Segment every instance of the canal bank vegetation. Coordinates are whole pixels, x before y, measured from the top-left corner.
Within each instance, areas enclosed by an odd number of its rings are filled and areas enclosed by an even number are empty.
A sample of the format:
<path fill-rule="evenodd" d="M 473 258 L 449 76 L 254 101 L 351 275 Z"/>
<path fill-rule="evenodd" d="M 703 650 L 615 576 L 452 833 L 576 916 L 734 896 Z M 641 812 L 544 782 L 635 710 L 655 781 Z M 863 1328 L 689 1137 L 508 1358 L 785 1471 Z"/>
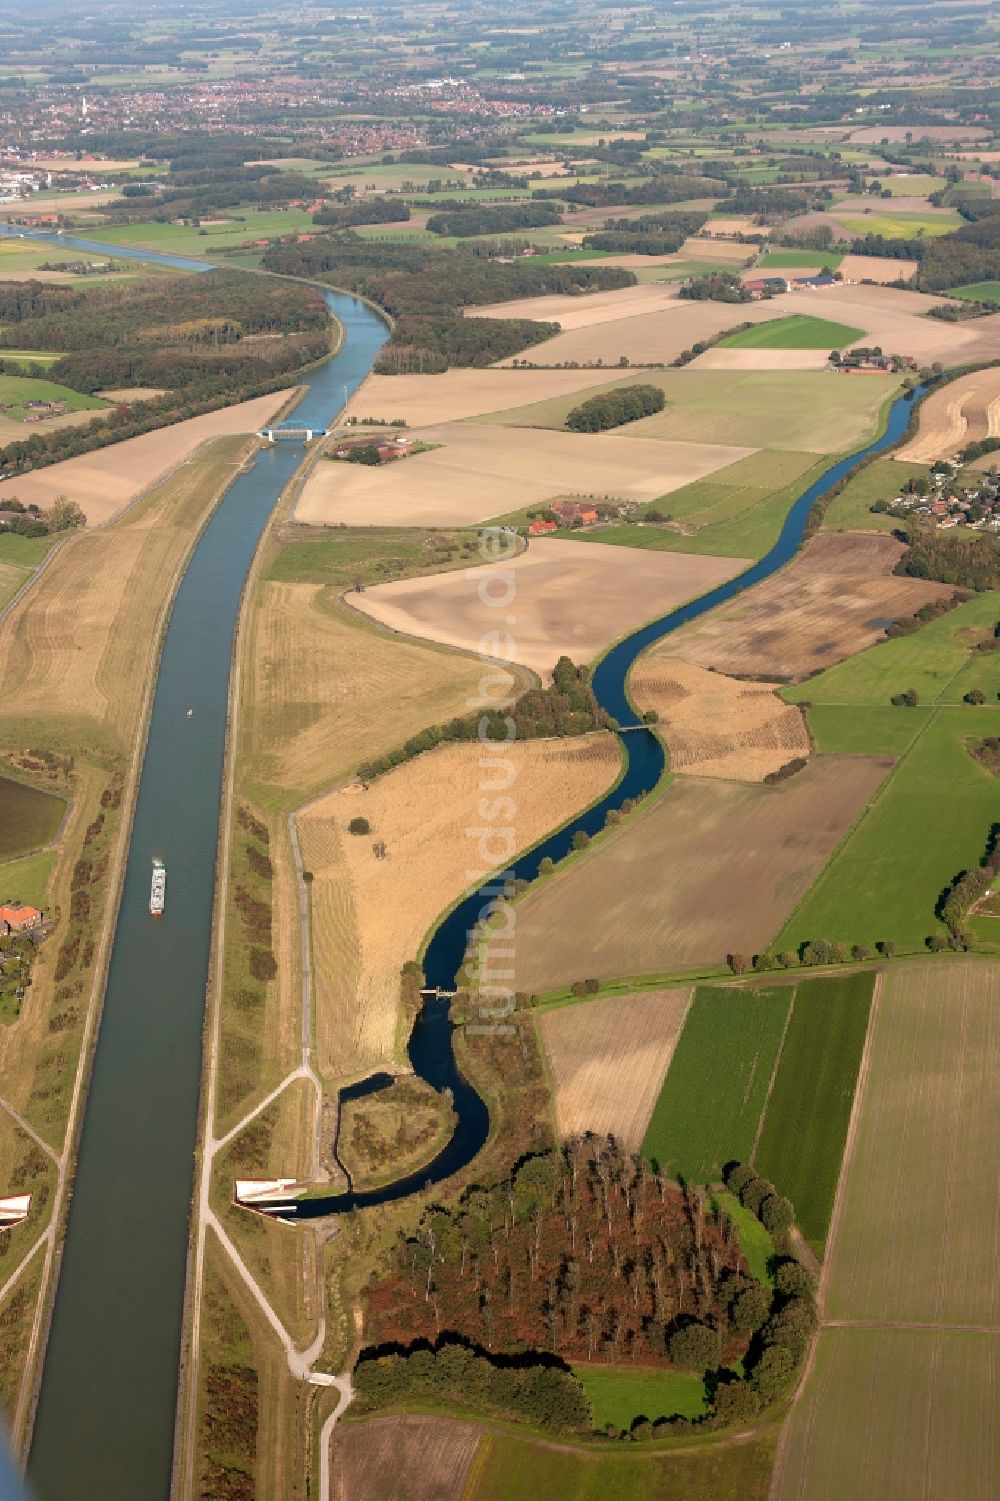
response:
<path fill-rule="evenodd" d="M 21 1389 L 37 1302 L 41 1292 L 45 1257 L 37 1253 L 20 1275 L 0 1306 L 0 1415 L 15 1441 L 20 1436 L 12 1432 Z"/>
<path fill-rule="evenodd" d="M 354 1190 L 367 1190 L 404 1176 L 432 1160 L 451 1138 L 456 1122 L 450 1090 L 436 1091 L 423 1079 L 413 1076 L 403 1076 L 375 1094 L 347 1102 L 341 1108 L 337 1148 L 339 1158 L 350 1175 Z"/>
<path fill-rule="evenodd" d="M 315 1139 L 316 1091 L 310 1080 L 296 1079 L 264 1110 L 254 1117 L 216 1157 L 213 1166 L 213 1200 L 223 1227 L 296 1344 L 303 1346 L 315 1337 L 320 1310 L 317 1295 L 317 1248 L 314 1237 L 260 1214 L 250 1212 L 234 1203 L 234 1185 L 236 1178 L 284 1178 L 308 1182 L 314 1170 L 312 1145 Z"/>

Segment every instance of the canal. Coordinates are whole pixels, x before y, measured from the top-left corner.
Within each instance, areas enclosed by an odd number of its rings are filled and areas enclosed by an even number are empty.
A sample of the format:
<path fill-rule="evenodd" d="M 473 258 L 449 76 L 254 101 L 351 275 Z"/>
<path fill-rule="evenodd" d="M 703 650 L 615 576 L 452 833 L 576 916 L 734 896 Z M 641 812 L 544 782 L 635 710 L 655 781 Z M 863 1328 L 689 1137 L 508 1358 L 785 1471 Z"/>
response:
<path fill-rule="evenodd" d="M 179 588 L 163 646 L 89 1095 L 29 1464 L 29 1488 L 38 1501 L 159 1501 L 169 1495 L 209 956 L 231 653 L 243 586 L 257 542 L 282 490 L 303 458 L 302 445 L 289 442 L 265 448 L 231 486 L 198 542 Z M 341 353 L 309 374 L 296 417 L 324 427 L 369 371 L 387 329 L 362 302 L 330 293 L 329 306 L 345 327 Z M 166 916 L 153 922 L 148 910 L 152 858 L 167 864 Z"/>

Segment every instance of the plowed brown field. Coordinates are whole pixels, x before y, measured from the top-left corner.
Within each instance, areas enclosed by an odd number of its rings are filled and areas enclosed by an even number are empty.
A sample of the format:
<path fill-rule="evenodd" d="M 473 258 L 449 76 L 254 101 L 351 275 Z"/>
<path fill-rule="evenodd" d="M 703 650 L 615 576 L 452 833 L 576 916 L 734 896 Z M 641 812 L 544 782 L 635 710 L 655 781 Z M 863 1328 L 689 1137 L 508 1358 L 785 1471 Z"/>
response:
<path fill-rule="evenodd" d="M 407 1414 L 340 1425 L 333 1432 L 331 1459 L 331 1501 L 461 1501 L 467 1475 L 480 1441 L 482 1431 L 476 1425 L 446 1418 Z"/>
<path fill-rule="evenodd" d="M 809 757 L 811 746 L 801 709 L 784 704 L 776 695 L 776 684 L 743 682 L 666 654 L 655 647 L 640 657 L 630 677 L 630 691 L 639 710 L 655 710 L 659 719 L 658 729 L 668 745 L 671 771 L 757 782 L 795 758 Z"/>
<path fill-rule="evenodd" d="M 724 963 L 729 951 L 758 952 L 772 939 L 885 778 L 892 764 L 887 758 L 823 756 L 775 788 L 696 778 L 679 778 L 667 791 L 626 819 L 619 829 L 517 903 L 516 989 L 538 994 L 584 978 L 612 979 L 666 973 L 698 965 Z"/>
<path fill-rule="evenodd" d="M 358 608 L 394 629 L 472 651 L 489 650 L 549 675 L 561 653 L 583 664 L 625 632 L 724 581 L 746 566 L 744 560 L 644 550 L 551 538 L 534 540 L 526 551 L 503 566 L 503 574 L 509 581 L 509 607 L 502 611 L 481 596 L 481 580 L 475 569 L 379 585 L 351 598 Z M 499 584 L 489 591 L 498 598 Z"/>
<path fill-rule="evenodd" d="M 543 1013 L 537 1020 L 554 1085 L 558 1128 L 563 1137 L 591 1131 L 600 1136 L 614 1134 L 628 1150 L 638 1152 L 685 1018 L 691 992 L 688 988 L 605 997 Z"/>
<path fill-rule="evenodd" d="M 661 649 L 664 657 L 675 655 L 722 672 L 792 681 L 798 681 L 816 669 L 829 666 L 883 638 L 885 621 L 913 614 L 924 602 L 953 593 L 951 586 L 890 574 L 904 548 L 893 537 L 873 533 L 821 533 L 793 562 L 772 577 L 670 637 Z"/>

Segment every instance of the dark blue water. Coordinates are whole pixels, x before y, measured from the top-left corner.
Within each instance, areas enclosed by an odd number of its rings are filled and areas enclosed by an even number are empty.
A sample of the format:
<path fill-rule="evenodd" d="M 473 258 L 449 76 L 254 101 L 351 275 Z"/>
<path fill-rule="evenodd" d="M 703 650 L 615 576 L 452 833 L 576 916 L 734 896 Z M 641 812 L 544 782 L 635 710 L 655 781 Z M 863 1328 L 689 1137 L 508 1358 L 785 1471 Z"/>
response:
<path fill-rule="evenodd" d="M 238 476 L 198 541 L 175 601 L 163 648 L 92 1077 L 29 1464 L 30 1485 L 40 1501 L 165 1501 L 169 1493 L 201 1068 L 201 1047 L 209 960 L 229 682 L 234 630 L 247 571 L 261 533 L 283 488 L 302 460 L 302 445 L 290 442 L 262 449 L 252 470 Z M 331 294 L 328 300 L 346 332 L 340 355 L 309 373 L 297 416 L 324 427 L 366 375 L 387 332 L 382 322 L 359 301 Z M 166 915 L 155 923 L 147 913 L 153 856 L 167 863 Z"/>
<path fill-rule="evenodd" d="M 621 736 L 626 765 L 619 782 L 604 798 L 514 862 L 508 871 L 479 887 L 446 915 L 431 937 L 422 963 L 429 988 L 453 991 L 473 930 L 488 914 L 505 880 L 534 881 L 544 857 L 559 861 L 571 851 L 574 834 L 581 830 L 592 836 L 603 829 L 608 812 L 654 789 L 665 770 L 665 754 L 659 738 L 644 728 L 628 697 L 627 678 L 634 661 L 647 647 L 765 579 L 792 559 L 804 539 L 810 510 L 858 463 L 898 442 L 910 421 L 913 400 L 923 388 L 894 402 L 883 436 L 826 469 L 795 502 L 785 518 L 779 537 L 767 554 L 742 574 L 644 626 L 612 647 L 596 666 L 592 681 L 598 704 L 629 732 Z M 447 997 L 430 998 L 422 1009 L 409 1044 L 409 1057 L 415 1072 L 439 1090 L 446 1087 L 453 1093 L 458 1126 L 449 1144 L 426 1167 L 378 1190 L 311 1199 L 296 1207 L 294 1218 L 340 1213 L 350 1208 L 393 1202 L 443 1180 L 468 1164 L 486 1142 L 489 1130 L 488 1107 L 457 1068 Z"/>

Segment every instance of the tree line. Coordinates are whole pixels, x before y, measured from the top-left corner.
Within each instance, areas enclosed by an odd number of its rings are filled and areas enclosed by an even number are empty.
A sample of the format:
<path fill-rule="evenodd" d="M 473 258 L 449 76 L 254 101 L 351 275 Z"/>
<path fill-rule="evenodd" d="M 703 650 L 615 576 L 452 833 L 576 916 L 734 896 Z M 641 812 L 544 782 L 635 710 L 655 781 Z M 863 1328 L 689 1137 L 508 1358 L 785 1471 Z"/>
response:
<path fill-rule="evenodd" d="M 460 204 L 443 212 L 433 214 L 428 218 L 426 228 L 432 233 L 445 236 L 462 238 L 487 234 L 508 234 L 521 230 L 557 224 L 561 219 L 561 214 L 553 204 L 533 202 L 498 205 L 485 205 L 478 203 Z"/>
<path fill-rule="evenodd" d="M 569 411 L 565 419 L 565 427 L 578 432 L 599 432 L 635 421 L 664 409 L 666 402 L 665 394 L 660 387 L 649 384 L 625 385 L 588 399 Z"/>
<path fill-rule="evenodd" d="M 388 754 L 361 762 L 356 772 L 361 780 L 367 782 L 441 743 L 482 739 L 499 742 L 527 739 L 582 735 L 597 729 L 611 727 L 612 721 L 599 707 L 593 692 L 588 669 L 562 655 L 554 668 L 552 684 L 545 688 L 531 688 L 507 708 L 457 717 L 444 724 L 427 727 Z"/>
<path fill-rule="evenodd" d="M 894 533 L 907 544 L 907 550 L 893 570 L 894 574 L 933 580 L 979 592 L 1000 587 L 1000 535 L 985 531 L 968 537 L 945 532 L 914 519 Z"/>
<path fill-rule="evenodd" d="M 553 335 L 556 325 L 520 319 L 464 318 L 461 308 L 528 296 L 607 290 L 636 284 L 632 273 L 613 266 L 540 265 L 525 258 L 509 265 L 459 248 L 375 242 L 347 233 L 318 237 L 310 243 L 279 242 L 264 253 L 264 268 L 288 275 L 316 278 L 370 299 L 390 313 L 396 322 L 374 368 L 381 373 L 439 373 L 454 365 L 483 367 Z"/>

